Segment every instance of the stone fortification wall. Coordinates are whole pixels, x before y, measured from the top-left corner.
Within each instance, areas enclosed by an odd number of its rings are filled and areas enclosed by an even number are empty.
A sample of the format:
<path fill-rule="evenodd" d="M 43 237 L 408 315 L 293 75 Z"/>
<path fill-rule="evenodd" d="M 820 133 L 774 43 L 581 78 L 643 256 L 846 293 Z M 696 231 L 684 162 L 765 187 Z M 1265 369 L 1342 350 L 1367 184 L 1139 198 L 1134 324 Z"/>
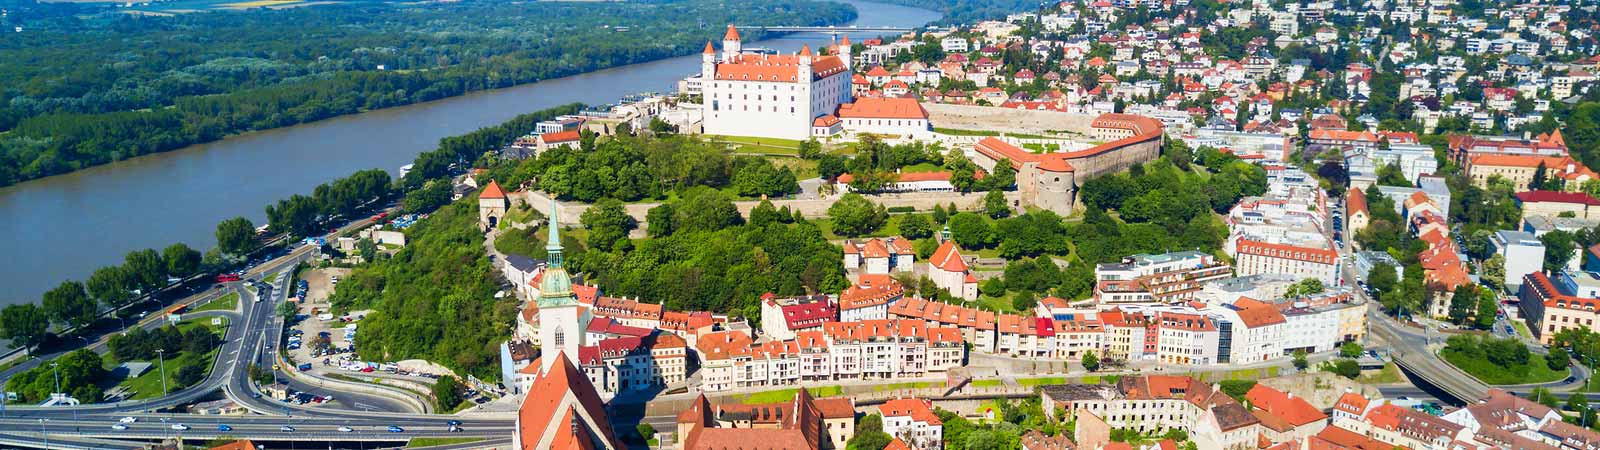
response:
<path fill-rule="evenodd" d="M 936 205 L 954 204 L 961 210 L 981 210 L 985 192 L 957 193 L 930 192 L 925 193 L 906 193 L 866 195 L 872 201 L 888 208 L 901 207 L 910 207 L 920 211 L 929 211 Z M 826 217 L 828 208 L 837 200 L 833 197 L 813 199 L 772 199 L 774 206 L 781 209 L 785 206 L 807 218 Z M 526 205 L 548 216 L 550 199 L 542 193 L 529 191 L 519 191 L 508 194 L 516 207 Z M 561 202 L 558 220 L 561 224 L 575 226 L 580 225 L 582 213 L 591 205 L 578 202 Z M 656 202 L 625 204 L 625 211 L 639 222 L 641 230 L 645 227 L 648 210 L 660 204 Z M 752 200 L 734 202 L 741 215 L 747 216 L 761 202 Z M 1015 192 L 1006 192 L 1007 199 L 1014 203 L 1021 197 Z"/>

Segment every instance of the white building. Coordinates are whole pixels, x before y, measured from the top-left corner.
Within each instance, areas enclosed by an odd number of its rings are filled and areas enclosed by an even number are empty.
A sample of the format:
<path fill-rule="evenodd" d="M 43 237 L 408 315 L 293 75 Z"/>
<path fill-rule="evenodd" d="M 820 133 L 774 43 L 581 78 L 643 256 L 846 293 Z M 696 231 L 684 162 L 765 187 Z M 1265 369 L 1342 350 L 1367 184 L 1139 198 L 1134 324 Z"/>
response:
<path fill-rule="evenodd" d="M 905 97 L 866 97 L 839 106 L 837 117 L 842 124 L 843 131 L 858 135 L 863 134 L 872 134 L 885 136 L 892 139 L 926 139 L 932 137 L 932 128 L 928 119 L 928 114 L 915 98 Z M 822 117 L 812 125 L 829 122 L 826 117 Z"/>
<path fill-rule="evenodd" d="M 1503 230 L 1495 233 L 1491 239 L 1495 252 L 1503 257 L 1505 261 L 1505 277 L 1504 282 L 1509 292 L 1517 292 L 1525 276 L 1542 269 L 1544 260 L 1545 249 L 1541 241 L 1528 232 Z"/>
<path fill-rule="evenodd" d="M 902 398 L 888 401 L 878 407 L 882 418 L 882 431 L 892 437 L 899 439 L 913 449 L 925 450 L 942 448 L 942 421 L 934 414 L 930 401 L 912 398 Z"/>
<path fill-rule="evenodd" d="M 938 287 L 945 289 L 958 298 L 969 300 L 974 300 L 978 298 L 977 285 L 977 280 L 970 272 L 969 268 L 952 239 L 945 239 L 939 248 L 933 254 L 929 262 L 928 275 Z"/>
<path fill-rule="evenodd" d="M 724 38 L 720 58 L 708 41 L 702 57 L 701 88 L 703 92 L 704 130 L 705 134 L 764 137 L 803 140 L 811 136 L 814 119 L 833 113 L 851 99 L 851 60 L 848 39 L 842 41 L 835 55 L 815 56 L 808 45 L 798 53 L 790 55 L 774 55 L 742 52 L 740 38 L 735 28 L 731 24 Z"/>
<path fill-rule="evenodd" d="M 1339 274 L 1341 262 L 1336 250 L 1328 248 L 1317 248 L 1259 242 L 1241 238 L 1237 244 L 1235 271 L 1236 275 L 1243 276 L 1262 274 L 1282 274 L 1304 278 L 1315 278 L 1321 280 L 1325 286 L 1339 286 Z"/>

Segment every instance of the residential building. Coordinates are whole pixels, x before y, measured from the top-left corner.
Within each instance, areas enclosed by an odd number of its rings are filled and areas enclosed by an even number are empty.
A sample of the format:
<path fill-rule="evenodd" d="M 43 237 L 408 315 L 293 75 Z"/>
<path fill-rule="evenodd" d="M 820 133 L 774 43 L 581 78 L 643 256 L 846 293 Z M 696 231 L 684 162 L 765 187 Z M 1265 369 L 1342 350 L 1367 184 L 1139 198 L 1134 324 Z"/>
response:
<path fill-rule="evenodd" d="M 1240 240 L 1237 247 L 1235 269 L 1236 275 L 1243 276 L 1262 274 L 1283 274 L 1305 278 L 1314 278 L 1322 281 L 1325 286 L 1336 286 L 1340 284 L 1339 277 L 1341 262 L 1336 250 L 1329 248 L 1318 248 L 1260 242 L 1249 240 Z"/>
<path fill-rule="evenodd" d="M 887 401 L 878 407 L 882 420 L 882 428 L 883 432 L 904 443 L 911 449 L 928 450 L 943 448 L 942 421 L 934 414 L 931 401 L 913 398 L 900 398 Z"/>
<path fill-rule="evenodd" d="M 1492 235 L 1491 242 L 1495 253 L 1503 257 L 1504 261 L 1506 289 L 1511 292 L 1519 292 L 1522 281 L 1530 274 L 1542 270 L 1545 250 L 1542 242 L 1530 233 L 1518 231 L 1501 230 Z"/>
<path fill-rule="evenodd" d="M 1570 192 L 1543 190 L 1537 190 L 1517 193 L 1515 198 L 1522 207 L 1522 218 L 1525 222 L 1529 217 L 1538 216 L 1554 218 L 1563 216 L 1584 219 L 1600 219 L 1600 201 L 1582 192 Z"/>
<path fill-rule="evenodd" d="M 1600 307 L 1600 294 L 1595 287 L 1600 283 L 1594 276 L 1586 272 L 1573 273 L 1569 272 L 1561 273 L 1553 280 L 1542 272 L 1535 271 L 1526 275 L 1518 293 L 1522 315 L 1529 328 L 1542 344 L 1550 344 L 1557 333 L 1569 329 L 1587 329 L 1595 332 L 1594 324 Z"/>
<path fill-rule="evenodd" d="M 1465 167 L 1468 176 L 1476 187 L 1487 189 L 1490 179 L 1498 178 L 1510 183 L 1514 191 L 1526 191 L 1537 174 L 1543 173 L 1547 180 L 1561 180 L 1568 192 L 1578 190 L 1585 181 L 1600 179 L 1600 176 L 1571 157 L 1553 157 L 1522 155 L 1503 155 L 1491 154 L 1472 157 Z"/>
<path fill-rule="evenodd" d="M 861 275 L 857 283 L 841 292 L 838 299 L 839 320 L 843 322 L 855 322 L 865 320 L 879 320 L 888 318 L 888 310 L 903 297 L 904 287 L 897 281 L 886 275 Z"/>
<path fill-rule="evenodd" d="M 703 394 L 695 398 L 688 407 L 679 413 L 676 420 L 677 450 L 718 450 L 759 445 L 763 448 L 798 450 L 829 450 L 845 448 L 845 444 L 854 434 L 854 402 L 848 397 L 819 399 L 813 397 L 806 388 L 800 388 L 792 400 L 773 404 L 729 404 L 713 406 Z"/>
<path fill-rule="evenodd" d="M 848 270 L 859 270 L 868 274 L 888 274 L 892 272 L 908 272 L 913 270 L 915 253 L 910 239 L 890 237 L 885 239 L 873 238 L 864 241 L 846 240 L 842 245 L 844 252 L 844 267 Z"/>
<path fill-rule="evenodd" d="M 824 323 L 838 320 L 838 311 L 834 302 L 826 295 L 820 294 L 807 296 L 783 298 L 767 292 L 761 298 L 761 324 L 763 333 L 773 339 L 782 340 L 791 340 L 796 338 L 796 333 L 808 330 L 820 330 Z"/>
<path fill-rule="evenodd" d="M 1095 300 L 1101 304 L 1144 303 L 1167 303 L 1192 299 L 1205 283 L 1231 276 L 1231 268 L 1208 254 L 1194 251 L 1184 251 L 1156 255 L 1142 254 L 1125 257 L 1121 263 L 1096 265 Z"/>

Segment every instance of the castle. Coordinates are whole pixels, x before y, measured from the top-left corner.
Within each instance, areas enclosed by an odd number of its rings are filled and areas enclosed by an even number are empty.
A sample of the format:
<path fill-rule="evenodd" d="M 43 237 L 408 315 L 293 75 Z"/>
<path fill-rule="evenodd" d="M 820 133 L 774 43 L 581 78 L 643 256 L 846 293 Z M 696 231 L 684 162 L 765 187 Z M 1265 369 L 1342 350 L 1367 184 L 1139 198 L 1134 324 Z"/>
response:
<path fill-rule="evenodd" d="M 1066 152 L 1035 153 L 998 138 L 990 137 L 979 141 L 967 155 L 981 168 L 992 173 L 996 164 L 1003 160 L 1008 161 L 1017 172 L 1016 184 L 1023 201 L 1062 215 L 1071 215 L 1077 206 L 1077 193 L 1082 183 L 1093 178 L 1127 169 L 1133 165 L 1151 161 L 1160 156 L 1164 134 L 1162 124 L 1157 120 L 1142 116 L 1129 114 L 1110 113 L 1097 116 L 1090 124 L 1091 136 L 1107 142 L 1085 149 Z"/>
<path fill-rule="evenodd" d="M 830 55 L 814 55 L 808 44 L 797 54 L 786 55 L 742 52 L 740 36 L 733 25 L 728 26 L 720 56 L 708 41 L 703 53 L 701 78 L 704 110 L 704 133 L 713 134 L 805 140 L 811 135 L 814 119 L 833 113 L 852 99 L 850 44 L 846 36 Z"/>

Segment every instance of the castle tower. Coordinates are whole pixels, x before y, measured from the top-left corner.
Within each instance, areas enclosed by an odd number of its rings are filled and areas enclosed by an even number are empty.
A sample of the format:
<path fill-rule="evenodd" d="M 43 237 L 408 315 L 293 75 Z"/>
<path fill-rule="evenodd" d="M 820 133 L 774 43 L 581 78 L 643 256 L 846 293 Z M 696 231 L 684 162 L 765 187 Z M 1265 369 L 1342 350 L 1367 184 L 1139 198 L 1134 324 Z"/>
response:
<path fill-rule="evenodd" d="M 723 60 L 727 61 L 740 54 L 742 50 L 741 43 L 741 39 L 735 27 L 730 23 L 723 39 Z"/>
<path fill-rule="evenodd" d="M 837 53 L 846 68 L 853 70 L 852 47 L 847 35 L 843 35 L 837 49 Z"/>
<path fill-rule="evenodd" d="M 702 54 L 702 63 L 701 80 L 702 86 L 715 79 L 715 71 L 716 55 L 712 43 L 708 40 Z"/>
<path fill-rule="evenodd" d="M 479 197 L 480 221 L 480 230 L 486 232 L 496 227 L 500 219 L 504 217 L 510 206 L 510 201 L 506 193 L 496 181 L 492 180 L 481 191 Z"/>
<path fill-rule="evenodd" d="M 549 217 L 546 266 L 540 280 L 538 302 L 542 355 L 541 373 L 546 373 L 559 357 L 577 358 L 579 348 L 584 345 L 585 334 L 589 320 L 586 313 L 580 312 L 579 304 L 572 290 L 570 275 L 564 270 L 563 249 L 560 242 L 559 229 L 556 221 L 558 204 L 552 198 Z"/>
<path fill-rule="evenodd" d="M 798 80 L 811 80 L 813 71 L 813 54 L 811 48 L 806 43 L 798 54 Z M 806 85 L 809 87 L 809 83 Z"/>

